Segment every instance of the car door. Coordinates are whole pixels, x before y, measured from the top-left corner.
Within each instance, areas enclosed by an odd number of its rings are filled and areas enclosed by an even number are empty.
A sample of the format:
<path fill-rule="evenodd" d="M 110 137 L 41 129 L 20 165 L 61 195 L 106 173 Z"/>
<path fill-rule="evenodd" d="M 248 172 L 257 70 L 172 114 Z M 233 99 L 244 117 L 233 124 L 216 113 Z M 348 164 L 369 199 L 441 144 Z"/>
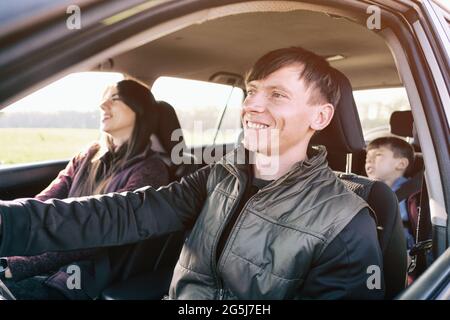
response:
<path fill-rule="evenodd" d="M 33 197 L 41 191 L 44 190 L 57 175 L 67 165 L 68 161 L 66 160 L 59 161 L 52 161 L 40 163 L 9 166 L 4 168 L 0 167 L 0 200 L 11 200 L 19 198 Z"/>
<path fill-rule="evenodd" d="M 450 15 L 448 3 L 441 1 L 433 1 L 425 0 L 415 7 L 417 15 L 409 15 L 408 20 L 417 35 L 417 44 L 425 54 L 426 60 L 425 64 L 430 69 L 431 83 L 436 87 L 437 100 L 436 104 L 425 106 L 425 114 L 434 138 L 435 144 L 443 147 L 442 151 L 437 152 L 438 161 L 449 164 L 449 154 L 448 147 L 449 143 L 450 103 L 449 95 L 450 85 Z M 427 299 L 450 300 L 450 251 L 448 247 L 450 242 L 449 223 L 448 215 L 441 221 L 435 220 L 433 226 L 433 243 L 435 255 L 439 257 L 416 281 L 397 298 L 404 300 L 414 299 L 429 300 Z M 442 188 L 448 214 L 450 185 L 449 186 L 450 166 L 441 167 Z M 438 134 L 439 129 L 443 130 Z"/>

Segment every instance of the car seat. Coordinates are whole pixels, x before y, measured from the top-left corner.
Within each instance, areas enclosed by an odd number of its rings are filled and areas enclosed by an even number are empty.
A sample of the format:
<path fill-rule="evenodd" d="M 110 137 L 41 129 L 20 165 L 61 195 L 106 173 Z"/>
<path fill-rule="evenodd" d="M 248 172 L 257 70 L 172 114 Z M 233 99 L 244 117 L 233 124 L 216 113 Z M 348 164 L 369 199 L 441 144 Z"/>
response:
<path fill-rule="evenodd" d="M 383 258 L 383 268 L 385 284 L 385 298 L 390 299 L 394 297 L 405 288 L 407 267 L 406 240 L 403 231 L 397 198 L 392 190 L 382 182 L 370 180 L 366 177 L 353 174 L 351 170 L 352 154 L 358 154 L 364 151 L 365 143 L 359 117 L 350 82 L 344 74 L 338 72 L 341 97 L 330 125 L 323 130 L 315 134 L 311 140 L 311 145 L 323 144 L 331 154 L 346 156 L 347 163 L 345 172 L 335 172 L 344 184 L 366 201 L 375 213 L 379 235 L 379 240 Z M 335 169 L 330 163 L 331 168 Z"/>

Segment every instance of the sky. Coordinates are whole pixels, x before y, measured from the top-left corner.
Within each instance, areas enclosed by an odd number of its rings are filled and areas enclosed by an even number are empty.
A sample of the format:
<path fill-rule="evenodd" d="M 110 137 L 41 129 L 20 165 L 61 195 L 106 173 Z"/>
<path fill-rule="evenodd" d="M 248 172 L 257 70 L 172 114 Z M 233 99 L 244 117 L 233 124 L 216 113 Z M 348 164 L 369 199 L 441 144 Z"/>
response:
<path fill-rule="evenodd" d="M 155 82 L 152 88 L 152 92 L 157 99 L 166 101 L 177 108 L 198 107 L 205 107 L 213 105 L 223 106 L 227 100 L 229 107 L 240 107 L 243 100 L 243 90 L 236 88 L 231 92 L 232 86 L 205 82 L 175 78 L 165 77 L 160 77 Z"/>
<path fill-rule="evenodd" d="M 98 72 L 82 72 L 71 74 L 54 82 L 47 86 L 6 107 L 1 111 L 8 112 L 39 111 L 42 112 L 52 112 L 64 110 L 71 111 L 89 112 L 98 108 L 103 92 L 107 86 L 121 80 L 123 77 L 121 73 Z"/>

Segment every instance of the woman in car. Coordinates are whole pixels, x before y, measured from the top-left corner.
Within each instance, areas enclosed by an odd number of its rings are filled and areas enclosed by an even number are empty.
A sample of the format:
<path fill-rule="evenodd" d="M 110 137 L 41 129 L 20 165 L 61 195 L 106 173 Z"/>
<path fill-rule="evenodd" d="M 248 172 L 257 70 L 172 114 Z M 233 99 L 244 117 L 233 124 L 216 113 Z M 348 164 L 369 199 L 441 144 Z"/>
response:
<path fill-rule="evenodd" d="M 115 85 L 108 87 L 104 93 L 101 105 L 101 138 L 86 150 L 74 157 L 49 186 L 34 198 L 44 201 L 54 198 L 60 199 L 132 190 L 149 185 L 156 187 L 167 184 L 169 180 L 168 168 L 151 148 L 150 136 L 155 133 L 158 123 L 158 105 L 148 88 L 134 80 L 122 80 Z M 112 276 L 121 267 L 113 265 L 118 261 L 111 261 L 110 256 L 123 256 L 133 248 L 125 246 L 105 249 L 93 249 L 69 252 L 52 252 L 30 257 L 11 257 L 7 259 L 8 269 L 5 273 L 8 286 L 18 299 L 87 299 L 96 297 Z M 73 286 L 68 285 L 70 278 L 66 268 L 48 275 L 52 271 L 75 262 L 81 272 L 81 285 L 77 285 L 76 280 Z"/>

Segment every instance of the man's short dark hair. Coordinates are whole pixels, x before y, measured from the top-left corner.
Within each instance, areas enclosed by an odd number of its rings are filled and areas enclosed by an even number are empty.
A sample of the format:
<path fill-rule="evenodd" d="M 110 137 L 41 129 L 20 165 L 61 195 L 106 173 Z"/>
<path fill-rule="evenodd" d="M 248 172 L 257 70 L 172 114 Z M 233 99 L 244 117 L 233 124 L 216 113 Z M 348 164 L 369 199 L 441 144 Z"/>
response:
<path fill-rule="evenodd" d="M 256 80 L 260 80 L 265 78 L 274 72 L 284 67 L 297 64 L 302 68 L 298 78 L 303 80 L 307 88 L 310 88 L 318 94 L 313 94 L 308 102 L 312 104 L 323 103 L 330 103 L 336 108 L 340 98 L 340 91 L 335 69 L 331 67 L 326 59 L 300 47 L 292 47 L 274 50 L 266 54 L 259 59 L 248 73 L 246 77 L 246 83 Z"/>
<path fill-rule="evenodd" d="M 409 164 L 405 172 L 408 173 L 411 169 L 413 165 L 414 159 L 414 149 L 409 143 L 402 139 L 395 137 L 383 137 L 375 139 L 367 145 L 367 151 L 377 148 L 381 147 L 385 147 L 390 149 L 393 153 L 395 158 L 400 158 L 402 157 L 408 159 Z"/>

